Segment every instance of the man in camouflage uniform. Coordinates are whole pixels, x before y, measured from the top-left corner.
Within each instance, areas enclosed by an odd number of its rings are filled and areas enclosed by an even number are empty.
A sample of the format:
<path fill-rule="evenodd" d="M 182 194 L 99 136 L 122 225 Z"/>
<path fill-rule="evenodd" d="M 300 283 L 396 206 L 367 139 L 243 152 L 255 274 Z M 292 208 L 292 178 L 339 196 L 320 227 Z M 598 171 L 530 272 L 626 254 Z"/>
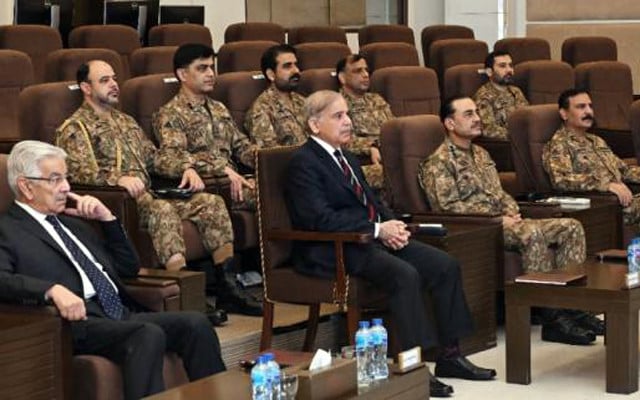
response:
<path fill-rule="evenodd" d="M 460 213 L 500 213 L 502 217 L 505 246 L 521 253 L 523 267 L 526 272 L 545 272 L 571 264 L 585 262 L 586 250 L 584 231 L 580 223 L 574 219 L 564 218 L 540 219 L 522 219 L 516 201 L 502 189 L 495 165 L 488 152 L 481 147 L 471 143 L 473 139 L 481 135 L 481 123 L 475 103 L 469 97 L 457 97 L 443 103 L 441 117 L 447 131 L 447 136 L 443 144 L 427 159 L 422 162 L 419 168 L 419 181 L 429 201 L 430 206 L 437 211 Z M 547 324 L 543 332 L 543 339 L 580 344 L 587 344 L 595 339 L 594 333 L 581 330 L 571 333 L 572 325 L 568 326 L 565 333 L 559 333 L 557 325 Z M 547 250 L 550 245 L 556 245 L 555 258 L 550 258 Z M 570 325 L 572 320 L 563 322 Z"/>
<path fill-rule="evenodd" d="M 156 167 L 157 172 L 161 175 L 174 178 L 180 176 L 188 169 L 192 169 L 200 176 L 227 176 L 230 180 L 233 208 L 242 208 L 255 209 L 255 180 L 247 179 L 238 172 L 238 162 L 251 169 L 254 165 L 254 155 L 256 148 L 244 134 L 240 132 L 226 107 L 221 103 L 212 99 L 207 95 L 214 89 L 215 79 L 213 51 L 210 47 L 198 44 L 186 44 L 178 48 L 173 58 L 174 72 L 181 85 L 179 93 L 153 115 L 153 129 L 160 146 L 161 159 Z"/>
<path fill-rule="evenodd" d="M 558 102 L 560 116 L 564 123 L 563 127 L 556 131 L 552 138 L 545 146 L 543 150 L 543 165 L 550 178 L 551 183 L 555 190 L 612 192 L 616 195 L 623 209 L 624 224 L 640 224 L 640 198 L 635 197 L 625 182 L 632 183 L 640 183 L 640 167 L 627 165 L 614 154 L 602 138 L 586 132 L 594 123 L 594 112 L 589 94 L 585 91 L 572 89 L 564 92 L 560 95 Z"/>
<path fill-rule="evenodd" d="M 219 271 L 233 256 L 233 232 L 230 219 L 223 200 L 220 196 L 202 192 L 204 184 L 193 169 L 187 169 L 181 174 L 179 187 L 191 190 L 194 194 L 187 200 L 156 199 L 150 190 L 151 183 L 150 174 L 160 160 L 156 149 L 133 118 L 113 108 L 119 101 L 119 88 L 112 67 L 104 61 L 96 60 L 82 65 L 77 72 L 77 80 L 85 100 L 80 108 L 56 130 L 56 144 L 66 150 L 69 155 L 67 159 L 70 180 L 75 183 L 91 185 L 118 186 L 125 188 L 137 203 L 141 227 L 149 232 L 155 250 L 162 265 L 169 270 L 177 270 L 186 266 L 186 247 L 183 237 L 182 220 L 190 220 L 195 224 L 202 237 L 205 248 L 210 251 L 213 262 Z M 227 297 L 220 303 L 241 301 L 234 290 L 226 290 Z"/>
<path fill-rule="evenodd" d="M 529 105 L 527 100 L 519 88 L 512 84 L 514 71 L 511 56 L 506 52 L 492 52 L 485 58 L 485 71 L 489 79 L 489 81 L 479 88 L 474 96 L 474 100 L 477 105 L 479 114 L 483 125 L 482 131 L 483 136 L 493 138 L 504 139 L 508 139 L 507 122 L 508 116 L 516 109 Z"/>
<path fill-rule="evenodd" d="M 295 48 L 287 44 L 278 44 L 266 50 L 261 59 L 261 67 L 264 77 L 270 81 L 271 85 L 261 94 L 256 99 L 246 114 L 244 126 L 251 140 L 261 148 L 266 148 L 304 143 L 307 137 L 303 112 L 304 97 L 294 91 L 297 87 L 300 79 L 300 71 L 298 67 Z"/>
<path fill-rule="evenodd" d="M 336 67 L 336 73 L 341 87 L 340 92 L 346 100 L 349 110 L 349 116 L 352 122 L 352 139 L 348 146 L 349 150 L 359 156 L 370 158 L 371 164 L 363 165 L 363 171 L 370 186 L 375 189 L 380 190 L 384 188 L 384 175 L 381 155 L 379 149 L 379 137 L 382 124 L 394 117 L 388 103 L 378 94 L 369 92 L 370 83 L 368 66 L 364 57 L 359 54 L 353 54 L 339 61 Z"/>

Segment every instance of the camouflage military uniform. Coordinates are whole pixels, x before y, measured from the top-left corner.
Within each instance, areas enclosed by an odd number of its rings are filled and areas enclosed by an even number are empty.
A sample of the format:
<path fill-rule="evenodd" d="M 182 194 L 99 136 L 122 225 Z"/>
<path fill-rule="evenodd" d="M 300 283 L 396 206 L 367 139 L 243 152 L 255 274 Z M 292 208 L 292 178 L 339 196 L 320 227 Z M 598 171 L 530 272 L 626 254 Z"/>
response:
<path fill-rule="evenodd" d="M 358 97 L 350 96 L 341 87 L 340 92 L 346 100 L 349 111 L 349 116 L 352 121 L 352 127 L 353 136 L 347 147 L 352 152 L 361 157 L 370 157 L 370 149 L 373 143 L 379 141 L 381 126 L 387 121 L 394 117 L 389 105 L 380 95 L 373 93 L 365 93 L 364 96 Z M 382 165 L 363 165 L 362 169 L 365 175 L 367 181 L 372 188 L 379 190 L 384 189 L 384 173 Z"/>
<path fill-rule="evenodd" d="M 272 85 L 258 96 L 245 116 L 245 129 L 252 141 L 260 148 L 269 148 L 277 146 L 282 146 L 300 144 L 305 142 L 307 138 L 306 123 L 303 109 L 305 100 L 303 96 L 295 92 L 289 94 L 290 102 L 284 102 L 276 87 Z"/>
<path fill-rule="evenodd" d="M 84 103 L 56 132 L 56 144 L 66 150 L 68 154 L 67 162 L 69 177 L 72 182 L 87 185 L 116 186 L 119 178 L 123 176 L 137 177 L 143 181 L 146 187 L 150 186 L 149 171 L 154 171 L 154 165 L 157 160 L 157 150 L 132 117 L 113 109 L 110 120 L 100 118 L 88 104 Z M 136 199 L 140 216 L 141 227 L 149 232 L 155 249 L 162 265 L 174 254 L 185 254 L 186 250 L 183 236 L 181 220 L 187 219 L 195 223 L 203 238 L 205 247 L 213 254 L 214 261 L 221 263 L 233 255 L 233 233 L 230 220 L 223 199 L 219 196 L 205 193 L 198 193 L 188 200 L 170 200 L 156 199 L 147 191 Z"/>
<path fill-rule="evenodd" d="M 507 128 L 507 118 L 515 109 L 530 105 L 519 88 L 513 85 L 507 86 L 506 90 L 499 90 L 492 82 L 488 82 L 480 87 L 474 96 L 474 100 L 478 108 L 478 112 L 482 121 L 483 127 L 483 136 L 492 138 L 507 139 L 508 135 Z"/>
<path fill-rule="evenodd" d="M 433 210 L 460 213 L 498 213 L 509 216 L 519 214 L 519 208 L 515 200 L 502 189 L 496 168 L 488 153 L 481 147 L 474 145 L 468 150 L 462 149 L 447 140 L 427 159 L 422 162 L 419 168 L 419 181 L 429 200 L 429 203 Z M 585 237 L 583 227 L 577 220 L 566 218 L 555 218 L 551 219 L 525 219 L 503 230 L 505 247 L 517 250 L 522 254 L 524 271 L 547 271 L 557 268 L 561 268 L 571 263 L 583 263 L 586 257 Z M 554 260 L 549 258 L 548 248 L 549 244 L 558 244 Z"/>
<path fill-rule="evenodd" d="M 627 165 L 614 154 L 603 139 L 595 135 L 576 133 L 562 126 L 543 149 L 543 165 L 550 178 L 551 183 L 555 190 L 576 191 L 591 191 L 608 192 L 608 184 L 621 182 L 640 183 L 640 167 Z M 623 209 L 624 220 L 626 224 L 640 223 L 640 198 L 634 196 L 631 205 Z"/>
<path fill-rule="evenodd" d="M 187 167 L 193 167 L 200 176 L 209 177 L 215 176 L 219 177 L 226 176 L 225 166 L 238 170 L 235 160 L 249 167 L 254 167 L 254 155 L 256 148 L 244 134 L 240 132 L 226 107 L 221 103 L 208 97 L 200 104 L 190 102 L 185 93 L 181 90 L 176 96 L 163 106 L 153 116 L 153 129 L 160 146 L 156 170 L 158 174 L 169 177 L 179 178 Z M 246 208 L 255 209 L 255 191 L 245 188 L 244 193 L 244 203 L 234 204 L 233 208 Z"/>

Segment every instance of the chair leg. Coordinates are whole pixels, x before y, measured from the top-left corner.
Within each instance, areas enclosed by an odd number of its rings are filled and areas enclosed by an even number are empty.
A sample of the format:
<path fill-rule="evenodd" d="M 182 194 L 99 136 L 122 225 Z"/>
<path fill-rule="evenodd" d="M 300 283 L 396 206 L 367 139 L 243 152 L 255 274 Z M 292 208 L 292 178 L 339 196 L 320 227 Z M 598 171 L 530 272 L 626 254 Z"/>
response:
<path fill-rule="evenodd" d="M 273 331 L 274 307 L 274 303 L 269 301 L 265 299 L 263 302 L 263 318 L 262 331 L 260 343 L 260 352 L 270 348 L 271 346 Z"/>
<path fill-rule="evenodd" d="M 348 306 L 347 311 L 347 332 L 350 345 L 355 345 L 355 334 L 358 329 L 358 323 L 361 317 L 361 308 L 354 306 Z"/>
<path fill-rule="evenodd" d="M 307 326 L 306 330 L 305 339 L 303 346 L 303 351 L 308 352 L 312 351 L 314 346 L 319 322 L 320 304 L 310 304 L 309 307 Z"/>

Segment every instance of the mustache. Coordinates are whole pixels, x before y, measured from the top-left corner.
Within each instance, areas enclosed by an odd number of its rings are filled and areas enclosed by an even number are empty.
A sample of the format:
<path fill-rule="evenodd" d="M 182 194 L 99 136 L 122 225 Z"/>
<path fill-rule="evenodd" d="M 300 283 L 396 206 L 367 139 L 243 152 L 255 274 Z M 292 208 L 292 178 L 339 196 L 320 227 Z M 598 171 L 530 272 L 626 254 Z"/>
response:
<path fill-rule="evenodd" d="M 593 121 L 594 120 L 594 116 L 589 114 L 585 116 L 581 119 L 584 120 L 589 120 Z"/>
<path fill-rule="evenodd" d="M 295 80 L 299 80 L 301 78 L 301 74 L 299 73 L 294 73 L 289 79 L 289 81 Z"/>

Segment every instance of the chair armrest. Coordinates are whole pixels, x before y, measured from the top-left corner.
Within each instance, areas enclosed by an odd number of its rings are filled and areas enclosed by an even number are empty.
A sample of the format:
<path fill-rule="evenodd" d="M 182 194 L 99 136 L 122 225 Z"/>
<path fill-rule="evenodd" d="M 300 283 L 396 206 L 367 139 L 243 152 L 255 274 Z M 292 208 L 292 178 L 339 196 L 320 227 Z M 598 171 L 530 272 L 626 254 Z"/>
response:
<path fill-rule="evenodd" d="M 475 213 L 465 214 L 447 213 L 431 212 L 433 213 L 417 214 L 412 215 L 412 222 L 419 223 L 461 223 L 484 224 L 502 224 L 502 215 L 499 213 Z"/>
<path fill-rule="evenodd" d="M 562 216 L 562 210 L 559 204 L 553 203 L 520 202 L 518 202 L 522 216 L 526 218 L 532 218 L 536 219 L 547 218 L 554 218 Z"/>
<path fill-rule="evenodd" d="M 180 288 L 174 280 L 165 280 L 146 278 L 132 278 L 124 281 L 129 295 L 140 304 L 152 311 L 174 311 L 179 310 Z"/>
<path fill-rule="evenodd" d="M 205 311 L 206 307 L 205 289 L 206 283 L 205 272 L 186 270 L 172 271 L 161 269 L 155 269 L 141 268 L 138 275 L 146 279 L 164 281 L 168 280 L 174 282 L 180 287 L 179 306 L 179 310 L 188 310 Z"/>
<path fill-rule="evenodd" d="M 52 305 L 42 305 L 40 306 L 24 305 L 5 303 L 0 303 L 0 313 L 16 313 L 32 315 L 37 316 L 39 315 L 44 316 L 60 316 L 60 315 L 56 307 Z"/>

